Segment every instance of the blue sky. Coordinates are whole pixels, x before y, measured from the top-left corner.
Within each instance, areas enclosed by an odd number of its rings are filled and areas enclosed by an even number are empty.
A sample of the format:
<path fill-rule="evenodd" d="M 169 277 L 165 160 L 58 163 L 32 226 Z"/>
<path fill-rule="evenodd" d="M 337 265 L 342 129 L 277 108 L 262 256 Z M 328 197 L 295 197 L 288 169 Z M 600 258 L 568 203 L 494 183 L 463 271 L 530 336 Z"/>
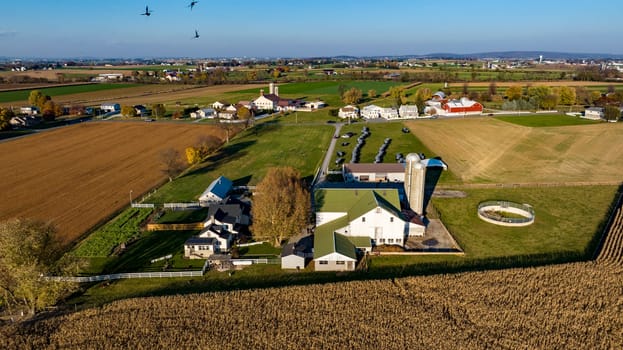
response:
<path fill-rule="evenodd" d="M 623 14 L 623 0 L 539 0 L 492 1 L 352 0 L 258 0 L 200 0 L 192 11 L 187 7 L 191 0 L 82 0 L 25 0 L 15 1 L 5 0 L 1 6 L 3 14 L 0 24 L 0 56 L 20 58 L 35 57 L 63 58 L 68 57 L 136 58 L 141 57 L 300 57 L 346 55 L 393 55 L 439 53 L 468 53 L 517 50 L 623 54 L 623 26 L 620 22 Z M 150 17 L 141 16 L 146 4 L 154 11 Z M 195 29 L 199 31 L 200 38 L 192 39 Z"/>

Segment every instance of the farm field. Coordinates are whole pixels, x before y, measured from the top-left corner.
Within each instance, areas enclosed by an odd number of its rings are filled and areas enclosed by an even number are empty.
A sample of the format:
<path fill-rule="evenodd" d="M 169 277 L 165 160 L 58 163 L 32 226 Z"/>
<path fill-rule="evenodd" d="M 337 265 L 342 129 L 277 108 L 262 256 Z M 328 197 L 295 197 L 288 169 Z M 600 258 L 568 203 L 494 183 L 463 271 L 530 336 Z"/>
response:
<path fill-rule="evenodd" d="M 113 101 L 122 104 L 141 104 L 164 103 L 174 104 L 178 101 L 195 98 L 198 96 L 208 96 L 222 94 L 226 92 L 239 90 L 242 88 L 248 88 L 254 85 L 222 85 L 206 87 L 199 87 L 191 85 L 157 84 L 147 84 L 102 91 L 96 91 L 77 93 L 56 95 L 49 93 L 53 100 L 58 103 L 67 103 L 89 105 L 95 105 Z M 13 94 L 18 93 L 25 96 L 22 100 L 16 99 L 10 102 L 0 100 L 0 106 L 6 107 L 18 104 L 27 104 L 29 90 L 24 91 L 10 92 L 2 92 L 0 95 L 5 94 Z M 103 84 L 110 85 L 123 87 L 123 84 Z"/>
<path fill-rule="evenodd" d="M 223 175 L 234 181 L 234 185 L 255 185 L 262 179 L 268 168 L 278 166 L 291 166 L 299 170 L 303 178 L 310 183 L 322 160 L 334 131 L 333 126 L 323 125 L 308 125 L 304 124 L 284 126 L 277 121 L 258 124 L 253 128 L 243 132 L 228 144 L 224 146 L 215 154 L 183 176 L 178 178 L 173 182 L 165 185 L 149 198 L 149 202 L 158 203 L 174 201 L 194 201 L 209 185 L 218 176 Z"/>
<path fill-rule="evenodd" d="M 591 125 L 550 127 L 526 127 L 490 118 L 467 118 L 410 122 L 406 123 L 414 134 L 436 154 L 441 155 L 453 172 L 466 183 L 562 183 L 571 182 L 620 184 L 623 171 L 623 154 L 617 146 L 623 143 L 623 124 L 604 123 Z"/>
<path fill-rule="evenodd" d="M 538 114 L 523 116 L 496 116 L 495 119 L 503 121 L 522 126 L 533 127 L 543 127 L 564 126 L 579 125 L 598 124 L 603 122 L 564 115 Z"/>
<path fill-rule="evenodd" d="M 185 147 L 192 145 L 199 136 L 212 134 L 224 139 L 224 131 L 209 125 L 194 125 L 127 122 L 103 123 L 90 122 L 73 126 L 65 127 L 2 143 L 0 147 L 4 166 L 0 170 L 0 176 L 5 179 L 0 184 L 2 199 L 0 203 L 0 220 L 15 217 L 30 217 L 52 222 L 58 226 L 60 236 L 68 243 L 78 238 L 95 225 L 105 220 L 122 208 L 128 206 L 131 195 L 136 198 L 166 180 L 161 170 L 160 151 L 172 147 L 183 153 Z"/>
<path fill-rule="evenodd" d="M 127 299 L 73 313 L 49 317 L 43 320 L 0 327 L 0 347 L 7 348 L 259 348 L 298 349 L 304 343 L 306 348 L 397 349 L 485 349 L 489 348 L 510 349 L 518 348 L 537 349 L 569 348 L 614 349 L 623 347 L 623 340 L 620 295 L 623 270 L 620 266 L 587 262 L 549 266 L 453 274 L 321 284 L 250 290 Z M 192 289 L 194 283 L 179 280 L 179 288 Z M 197 310 L 219 310 L 219 312 L 197 312 Z M 115 288 L 117 281 L 105 288 Z M 219 330 L 219 336 L 214 336 L 214 330 Z"/>
<path fill-rule="evenodd" d="M 38 88 L 43 94 L 56 97 L 67 95 L 107 91 L 117 89 L 129 89 L 142 86 L 138 84 L 84 84 L 80 85 L 73 85 L 61 86 Z M 0 103 L 20 101 L 27 101 L 31 90 L 18 90 L 16 91 L 10 91 L 0 92 Z"/>

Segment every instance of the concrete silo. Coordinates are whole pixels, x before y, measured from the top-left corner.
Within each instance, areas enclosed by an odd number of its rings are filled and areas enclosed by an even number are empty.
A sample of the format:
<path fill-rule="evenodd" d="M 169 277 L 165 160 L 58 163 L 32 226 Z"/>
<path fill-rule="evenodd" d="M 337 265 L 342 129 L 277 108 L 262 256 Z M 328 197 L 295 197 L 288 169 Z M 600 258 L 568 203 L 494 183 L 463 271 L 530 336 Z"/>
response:
<path fill-rule="evenodd" d="M 406 156 L 405 179 L 404 185 L 405 189 L 405 192 L 410 208 L 419 215 L 424 215 L 424 200 L 425 188 L 426 166 L 421 161 L 420 155 L 415 153 L 411 153 Z"/>

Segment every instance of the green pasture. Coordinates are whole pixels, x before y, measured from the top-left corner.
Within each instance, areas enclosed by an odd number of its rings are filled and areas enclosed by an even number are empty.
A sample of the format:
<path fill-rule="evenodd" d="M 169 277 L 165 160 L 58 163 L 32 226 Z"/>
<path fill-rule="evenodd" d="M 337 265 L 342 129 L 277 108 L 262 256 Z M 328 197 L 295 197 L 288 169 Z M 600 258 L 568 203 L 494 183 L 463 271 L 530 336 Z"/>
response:
<path fill-rule="evenodd" d="M 92 92 L 134 87 L 141 86 L 141 84 L 108 84 L 105 83 L 101 84 L 97 84 L 75 85 L 56 87 L 27 90 L 11 91 L 0 92 L 0 103 L 4 103 L 16 101 L 21 101 L 28 100 L 31 90 L 39 90 L 44 94 L 52 97 L 72 94 Z"/>
<path fill-rule="evenodd" d="M 262 179 L 268 168 L 279 166 L 290 166 L 299 170 L 303 178 L 310 182 L 321 163 L 333 133 L 333 127 L 328 125 L 318 125 L 304 124 L 284 126 L 277 120 L 272 122 L 261 123 L 243 132 L 202 163 L 192 168 L 174 181 L 162 186 L 148 201 L 156 203 L 187 201 L 195 200 L 209 185 L 218 176 L 223 175 L 234 181 L 235 185 L 255 185 Z"/>
<path fill-rule="evenodd" d="M 530 127 L 551 127 L 562 126 L 581 125 L 601 123 L 600 121 L 589 120 L 573 116 L 569 116 L 562 114 L 531 114 L 533 115 L 513 116 L 512 115 L 506 116 L 497 116 L 495 119 L 514 124 Z"/>

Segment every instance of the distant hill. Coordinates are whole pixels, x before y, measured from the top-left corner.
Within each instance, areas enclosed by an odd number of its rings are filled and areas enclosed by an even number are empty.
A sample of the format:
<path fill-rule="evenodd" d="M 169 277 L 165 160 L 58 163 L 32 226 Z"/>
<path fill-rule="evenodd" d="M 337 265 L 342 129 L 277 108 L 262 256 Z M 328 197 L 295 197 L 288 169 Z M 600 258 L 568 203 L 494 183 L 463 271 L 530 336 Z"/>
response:
<path fill-rule="evenodd" d="M 576 60 L 587 59 L 591 60 L 606 59 L 623 59 L 623 54 L 591 53 L 575 53 L 561 52 L 539 51 L 500 51 L 496 52 L 468 53 L 467 54 L 447 53 L 434 53 L 419 55 L 412 55 L 390 56 L 389 57 L 407 59 L 411 58 L 418 59 L 501 59 L 538 59 L 541 54 L 544 60 Z M 375 56 L 376 58 L 389 56 Z"/>

